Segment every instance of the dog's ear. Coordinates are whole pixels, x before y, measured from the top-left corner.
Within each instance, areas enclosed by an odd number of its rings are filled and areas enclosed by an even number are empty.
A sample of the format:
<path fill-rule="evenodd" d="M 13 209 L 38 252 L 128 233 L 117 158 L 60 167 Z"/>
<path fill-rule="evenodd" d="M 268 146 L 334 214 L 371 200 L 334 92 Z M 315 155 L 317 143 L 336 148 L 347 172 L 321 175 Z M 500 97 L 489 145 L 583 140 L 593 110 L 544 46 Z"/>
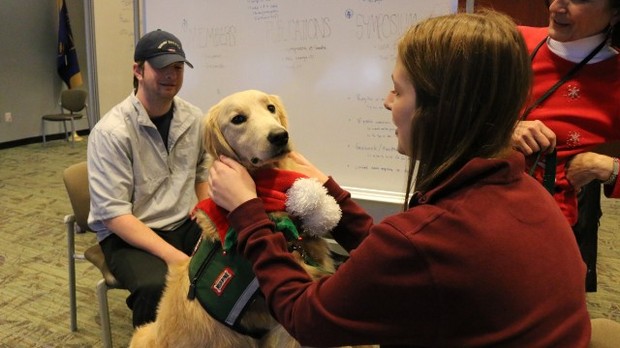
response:
<path fill-rule="evenodd" d="M 226 140 L 222 132 L 218 121 L 220 117 L 221 107 L 219 103 L 210 108 L 203 122 L 204 126 L 203 131 L 204 136 L 203 139 L 203 147 L 214 159 L 221 154 L 239 161 L 238 157 Z"/>
<path fill-rule="evenodd" d="M 217 154 L 213 145 L 214 142 L 213 139 L 215 136 L 214 132 L 217 126 L 215 121 L 219 108 L 217 104 L 210 108 L 203 120 L 203 147 L 206 152 L 212 156 L 216 156 Z"/>
<path fill-rule="evenodd" d="M 288 129 L 288 119 L 286 110 L 279 96 L 275 95 L 270 95 L 270 101 L 275 105 L 278 118 L 279 118 L 279 122 L 284 126 L 284 128 Z"/>
<path fill-rule="evenodd" d="M 205 119 L 203 132 L 204 136 L 204 140 L 203 147 L 211 156 L 216 157 L 220 154 L 222 154 L 220 143 L 225 140 L 223 138 L 218 121 L 218 118 L 221 108 L 218 103 L 210 108 Z"/>

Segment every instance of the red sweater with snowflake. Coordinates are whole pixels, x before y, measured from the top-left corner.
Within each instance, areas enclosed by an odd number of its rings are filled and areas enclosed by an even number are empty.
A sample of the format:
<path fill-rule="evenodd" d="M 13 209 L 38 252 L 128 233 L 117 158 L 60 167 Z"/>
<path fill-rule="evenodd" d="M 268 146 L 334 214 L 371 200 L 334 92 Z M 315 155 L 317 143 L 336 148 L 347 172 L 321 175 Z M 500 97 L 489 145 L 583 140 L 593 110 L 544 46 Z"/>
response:
<path fill-rule="evenodd" d="M 601 144 L 620 139 L 620 54 L 612 58 L 584 66 L 577 74 L 562 85 L 528 116 L 527 120 L 540 120 L 557 135 L 557 161 L 555 193 L 554 197 L 571 225 L 577 221 L 577 204 L 576 193 L 566 178 L 565 165 L 570 158 L 579 153 L 590 151 Z M 532 62 L 534 77 L 532 94 L 527 106 L 537 99 L 566 74 L 576 64 L 562 58 L 550 51 L 547 45 L 543 43 Z M 520 27 L 530 52 L 547 36 L 548 28 Z M 620 198 L 620 186 L 617 181 L 615 187 L 605 187 L 605 194 L 609 197 Z M 543 162 L 536 171 L 536 177 L 542 182 Z"/>

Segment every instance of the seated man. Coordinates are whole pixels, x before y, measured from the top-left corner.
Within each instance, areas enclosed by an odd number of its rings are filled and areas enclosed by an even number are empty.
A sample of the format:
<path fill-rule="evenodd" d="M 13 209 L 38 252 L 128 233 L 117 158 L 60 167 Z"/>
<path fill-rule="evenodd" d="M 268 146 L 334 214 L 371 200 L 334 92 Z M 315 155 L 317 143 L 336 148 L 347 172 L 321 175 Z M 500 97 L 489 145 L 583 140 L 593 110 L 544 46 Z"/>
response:
<path fill-rule="evenodd" d="M 126 302 L 133 311 L 133 323 L 135 327 L 154 320 L 157 306 L 163 290 L 168 265 L 188 258 L 201 234 L 199 226 L 188 216 L 197 199 L 206 199 L 206 172 L 203 165 L 206 155 L 202 148 L 201 120 L 203 116 L 202 110 L 176 96 L 182 85 L 185 64 L 192 66 L 186 59 L 180 41 L 172 34 L 158 30 L 144 35 L 136 45 L 133 64 L 134 92 L 111 110 L 99 121 L 90 134 L 87 153 L 91 202 L 89 225 L 96 233 L 111 272 L 131 293 Z"/>

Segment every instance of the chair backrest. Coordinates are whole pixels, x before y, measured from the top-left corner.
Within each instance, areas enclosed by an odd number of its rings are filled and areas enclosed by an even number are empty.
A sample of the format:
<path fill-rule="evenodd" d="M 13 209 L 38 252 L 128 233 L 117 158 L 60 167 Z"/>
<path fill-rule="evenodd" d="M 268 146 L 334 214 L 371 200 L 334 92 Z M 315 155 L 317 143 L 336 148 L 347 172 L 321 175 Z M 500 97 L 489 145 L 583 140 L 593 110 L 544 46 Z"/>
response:
<path fill-rule="evenodd" d="M 63 171 L 63 180 L 67 191 L 77 224 L 83 232 L 89 230 L 87 222 L 90 208 L 90 201 L 88 179 L 87 165 L 85 161 L 70 166 Z"/>
<path fill-rule="evenodd" d="M 86 101 L 87 93 L 85 90 L 77 89 L 70 89 L 64 90 L 61 94 L 61 105 L 64 109 L 68 110 L 73 113 L 73 112 L 77 112 L 83 110 L 86 106 Z"/>

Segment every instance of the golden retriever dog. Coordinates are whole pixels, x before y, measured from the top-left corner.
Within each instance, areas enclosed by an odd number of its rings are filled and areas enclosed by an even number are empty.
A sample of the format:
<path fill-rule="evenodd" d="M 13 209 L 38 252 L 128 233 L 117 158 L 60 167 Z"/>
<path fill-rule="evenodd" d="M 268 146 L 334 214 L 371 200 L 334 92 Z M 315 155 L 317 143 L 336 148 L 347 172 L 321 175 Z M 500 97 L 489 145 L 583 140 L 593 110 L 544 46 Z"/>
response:
<path fill-rule="evenodd" d="M 254 297 L 240 315 L 235 327 L 246 333 L 261 332 L 260 336 L 241 333 L 216 319 L 205 310 L 199 301 L 189 296 L 193 284 L 189 274 L 191 266 L 189 261 L 169 267 L 166 287 L 158 307 L 156 321 L 137 328 L 130 344 L 132 348 L 152 347 L 171 348 L 186 348 L 205 347 L 221 348 L 282 347 L 301 347 L 270 315 L 263 298 L 260 294 Z M 279 97 L 255 90 L 250 90 L 236 93 L 224 98 L 209 110 L 204 122 L 204 147 L 212 159 L 222 154 L 235 159 L 241 163 L 252 173 L 268 168 L 286 168 L 286 156 L 291 150 L 287 125 L 287 115 Z M 340 211 L 334 201 L 337 211 L 337 217 L 322 227 L 323 222 L 309 222 L 301 228 L 300 237 L 289 243 L 289 249 L 312 277 L 317 278 L 334 272 L 334 264 L 326 241 L 310 229 L 318 228 L 324 230 L 333 228 L 340 218 Z M 209 217 L 203 210 L 197 209 L 195 215 L 203 231 L 201 244 L 206 242 L 219 245 L 223 241 L 213 218 Z M 273 213 L 277 216 L 290 215 L 287 211 Z M 317 202 L 317 197 L 310 197 L 312 201 Z M 299 210 L 308 210 L 302 206 Z"/>

